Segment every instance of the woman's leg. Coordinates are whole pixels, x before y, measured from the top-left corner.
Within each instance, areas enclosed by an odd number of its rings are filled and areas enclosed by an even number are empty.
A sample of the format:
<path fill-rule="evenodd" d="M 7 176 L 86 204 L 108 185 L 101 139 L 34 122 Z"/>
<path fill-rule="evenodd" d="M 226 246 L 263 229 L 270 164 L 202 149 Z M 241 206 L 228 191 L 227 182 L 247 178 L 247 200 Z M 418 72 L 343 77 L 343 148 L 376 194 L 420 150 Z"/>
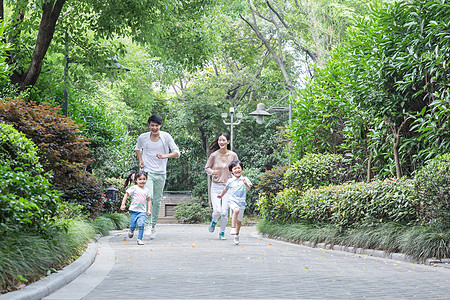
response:
<path fill-rule="evenodd" d="M 222 200 L 221 207 L 221 215 L 220 228 L 220 232 L 225 232 L 227 223 L 228 221 L 228 211 L 229 207 L 228 200 L 228 193 L 224 195 L 224 197 L 220 200 Z"/>
<path fill-rule="evenodd" d="M 213 182 L 211 185 L 211 202 L 213 210 L 212 213 L 212 222 L 217 223 L 219 218 L 221 215 L 221 199 L 217 198 L 217 194 L 218 196 L 222 191 L 224 187 L 223 185 L 217 184 Z"/>

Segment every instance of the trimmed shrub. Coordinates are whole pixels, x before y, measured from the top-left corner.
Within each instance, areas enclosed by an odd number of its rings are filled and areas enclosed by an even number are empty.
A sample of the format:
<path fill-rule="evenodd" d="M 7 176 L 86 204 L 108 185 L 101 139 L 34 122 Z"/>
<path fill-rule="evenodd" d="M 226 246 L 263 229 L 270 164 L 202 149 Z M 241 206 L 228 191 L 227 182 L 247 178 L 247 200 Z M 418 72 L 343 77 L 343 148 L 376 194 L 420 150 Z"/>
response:
<path fill-rule="evenodd" d="M 79 126 L 71 118 L 65 117 L 59 113 L 60 109 L 46 104 L 39 105 L 34 102 L 25 103 L 21 98 L 0 101 L 0 120 L 10 124 L 23 133 L 36 144 L 39 150 L 39 160 L 45 172 L 51 171 L 52 176 L 49 180 L 56 189 L 64 192 L 63 200 L 82 204 L 89 213 L 98 214 L 102 208 L 103 202 L 103 190 L 97 179 L 85 170 L 90 161 L 88 146 L 89 142 L 87 138 L 80 134 Z"/>
<path fill-rule="evenodd" d="M 257 186 L 257 190 L 258 190 L 260 194 L 263 194 L 268 197 L 276 195 L 286 187 L 284 183 L 284 176 L 285 172 L 289 169 L 289 166 L 275 166 L 270 170 L 265 172 L 261 177 Z"/>
<path fill-rule="evenodd" d="M 176 206 L 175 216 L 178 221 L 185 223 L 202 223 L 206 221 L 210 216 L 210 211 L 208 207 L 203 207 L 201 203 L 195 202 L 193 201 L 189 203 L 181 203 Z"/>
<path fill-rule="evenodd" d="M 346 227 L 358 225 L 370 225 L 389 222 L 394 222 L 402 224 L 408 224 L 417 220 L 412 180 L 403 178 L 398 180 L 375 181 L 370 183 L 349 183 L 341 185 L 324 187 L 301 192 L 293 188 L 282 191 L 274 198 L 261 197 L 258 203 L 261 212 L 266 220 L 284 223 L 306 222 L 331 224 L 341 227 Z"/>
<path fill-rule="evenodd" d="M 353 179 L 352 174 L 348 171 L 349 161 L 341 155 L 335 154 L 307 154 L 300 160 L 294 163 L 286 172 L 284 178 L 284 186 L 296 188 L 298 190 L 305 190 L 309 188 L 317 188 L 321 186 L 326 186 L 332 184 L 340 184 Z"/>
<path fill-rule="evenodd" d="M 442 223 L 448 227 L 450 226 L 450 154 L 443 154 L 431 160 L 417 172 L 414 178 L 414 188 L 417 199 L 417 210 L 423 222 L 428 222 L 435 220 Z"/>
<path fill-rule="evenodd" d="M 20 167 L 35 174 L 42 173 L 43 171 L 42 167 L 39 162 L 39 158 L 37 154 L 38 149 L 32 141 L 26 138 L 24 134 L 18 131 L 11 125 L 0 123 L 0 161 L 3 163 L 7 163 L 13 169 Z"/>
<path fill-rule="evenodd" d="M 65 169 L 65 166 L 74 163 L 86 164 L 90 162 L 88 146 L 89 142 L 85 137 L 80 134 L 79 125 L 74 123 L 72 119 L 64 116 L 59 113 L 59 107 L 52 107 L 47 104 L 43 104 L 39 105 L 34 102 L 25 103 L 20 97 L 15 99 L 10 99 L 6 102 L 0 101 L 0 119 L 4 122 L 12 125 L 19 131 L 23 133 L 36 144 L 40 152 L 40 160 L 45 171 L 51 170 L 55 171 L 55 180 L 60 181 L 64 179 L 56 176 L 59 169 Z"/>
<path fill-rule="evenodd" d="M 60 199 L 60 193 L 53 190 L 46 177 L 43 176 L 43 171 L 38 162 L 38 157 L 36 153 L 37 148 L 33 143 L 22 134 L 15 130 L 12 126 L 0 123 L 0 234 L 3 238 L 18 231 L 34 231 L 45 232 L 49 226 L 53 226 L 54 217 L 57 211 Z"/>
<path fill-rule="evenodd" d="M 65 181 L 64 185 L 58 184 L 55 186 L 64 191 L 61 199 L 67 202 L 73 202 L 82 205 L 85 211 L 94 216 L 99 215 L 103 210 L 105 202 L 104 193 L 105 192 L 98 178 L 91 174 L 82 170 L 80 170 L 76 167 L 68 167 L 68 178 L 72 180 Z"/>

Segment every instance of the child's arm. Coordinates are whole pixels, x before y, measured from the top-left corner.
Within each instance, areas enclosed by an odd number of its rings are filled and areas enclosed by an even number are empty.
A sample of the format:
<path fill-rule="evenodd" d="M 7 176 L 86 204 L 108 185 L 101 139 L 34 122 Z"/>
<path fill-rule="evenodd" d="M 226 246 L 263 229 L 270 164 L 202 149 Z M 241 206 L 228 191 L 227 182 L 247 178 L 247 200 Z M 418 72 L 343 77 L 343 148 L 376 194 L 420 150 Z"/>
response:
<path fill-rule="evenodd" d="M 217 196 L 217 198 L 221 199 L 223 196 L 228 190 L 229 189 L 225 187 L 222 192 L 222 193 Z"/>
<path fill-rule="evenodd" d="M 150 197 L 147 197 L 147 215 L 150 216 L 151 216 L 151 201 Z"/>
<path fill-rule="evenodd" d="M 126 205 L 126 201 L 129 195 L 128 192 L 126 192 L 123 198 L 120 209 L 123 210 L 125 210 L 126 206 L 124 205 Z"/>
<path fill-rule="evenodd" d="M 248 192 L 251 188 L 251 187 L 247 182 L 245 178 L 243 178 L 243 182 L 247 189 Z"/>

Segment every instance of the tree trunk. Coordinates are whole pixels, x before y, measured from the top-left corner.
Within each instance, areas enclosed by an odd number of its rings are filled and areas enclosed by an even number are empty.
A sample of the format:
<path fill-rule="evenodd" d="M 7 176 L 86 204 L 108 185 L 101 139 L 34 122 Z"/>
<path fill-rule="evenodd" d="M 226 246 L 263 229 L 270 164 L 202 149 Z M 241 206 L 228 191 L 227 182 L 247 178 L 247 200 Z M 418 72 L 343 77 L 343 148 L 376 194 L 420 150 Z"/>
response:
<path fill-rule="evenodd" d="M 402 172 L 400 164 L 399 152 L 398 151 L 400 144 L 400 140 L 401 132 L 403 127 L 407 122 L 407 117 L 404 117 L 404 118 L 397 130 L 395 127 L 395 121 L 394 123 L 390 117 L 389 117 L 387 121 L 391 126 L 392 130 L 393 140 L 393 151 L 396 170 L 396 176 L 398 179 L 402 177 Z"/>
<path fill-rule="evenodd" d="M 43 12 L 35 47 L 31 60 L 30 66 L 29 68 L 23 77 L 23 80 L 19 83 L 22 91 L 36 84 L 42 69 L 43 60 L 49 47 L 54 35 L 57 20 L 66 1 L 67 0 L 56 0 L 55 2 L 49 1 L 43 4 L 42 8 Z"/>
<path fill-rule="evenodd" d="M 393 150 L 395 165 L 396 169 L 396 173 L 397 179 L 398 179 L 402 177 L 402 173 L 400 165 L 399 156 L 398 150 L 400 142 L 400 138 L 399 134 L 394 134 Z"/>

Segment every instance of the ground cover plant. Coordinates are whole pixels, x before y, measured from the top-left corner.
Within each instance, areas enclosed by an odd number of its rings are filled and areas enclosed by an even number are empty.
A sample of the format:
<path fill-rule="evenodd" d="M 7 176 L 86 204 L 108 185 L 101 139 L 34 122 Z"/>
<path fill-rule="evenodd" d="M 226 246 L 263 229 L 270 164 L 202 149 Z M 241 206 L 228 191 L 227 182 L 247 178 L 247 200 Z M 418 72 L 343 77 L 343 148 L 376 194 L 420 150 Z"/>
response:
<path fill-rule="evenodd" d="M 95 236 L 109 234 L 110 230 L 122 229 L 128 226 L 129 222 L 129 218 L 127 214 L 108 214 L 102 217 L 89 221 L 86 215 L 83 215 L 83 209 L 81 206 L 72 204 L 64 204 L 61 208 L 57 223 L 64 224 L 65 230 L 50 229 L 46 235 L 32 232 L 20 232 L 13 236 L 2 236 L 0 240 L 0 289 L 1 293 L 6 293 L 23 287 L 50 274 L 59 270 L 77 259 L 85 250 L 88 243 L 95 239 Z"/>
<path fill-rule="evenodd" d="M 258 223 L 258 231 L 269 237 L 286 239 L 285 240 L 298 243 L 304 241 L 308 241 L 314 244 L 321 243 L 325 243 L 329 245 L 339 245 L 358 248 L 381 250 L 391 253 L 402 253 L 408 255 L 418 262 L 422 262 L 429 258 L 434 258 L 438 259 L 450 257 L 450 229 L 437 224 L 415 225 L 404 225 L 392 222 L 385 223 L 375 226 L 364 226 L 353 228 L 342 228 L 327 224 L 314 224 L 306 222 L 290 224 L 279 224 L 263 220 Z"/>

